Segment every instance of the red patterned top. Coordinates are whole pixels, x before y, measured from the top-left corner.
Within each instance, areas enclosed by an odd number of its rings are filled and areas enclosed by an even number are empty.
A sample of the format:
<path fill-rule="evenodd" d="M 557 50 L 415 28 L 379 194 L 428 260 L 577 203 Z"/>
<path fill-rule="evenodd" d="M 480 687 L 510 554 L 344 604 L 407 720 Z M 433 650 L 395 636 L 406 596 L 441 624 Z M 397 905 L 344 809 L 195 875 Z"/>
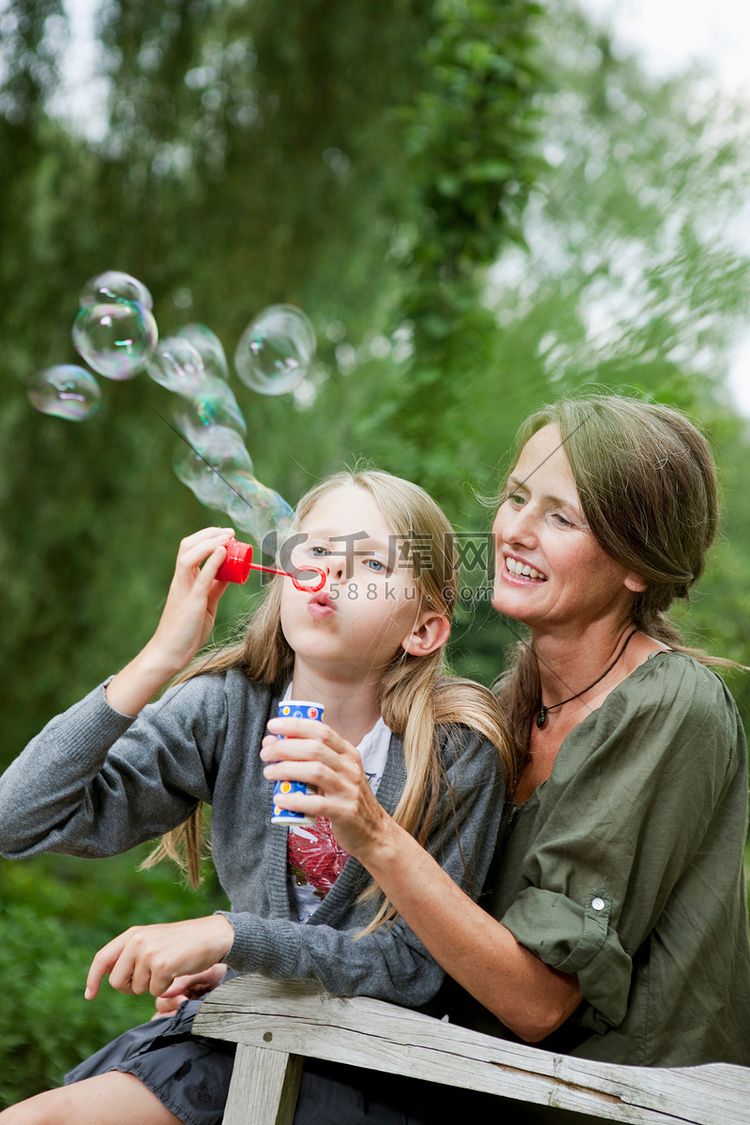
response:
<path fill-rule="evenodd" d="M 290 829 L 288 839 L 288 860 L 297 886 L 307 884 L 314 888 L 315 895 L 322 899 L 331 888 L 342 870 L 349 855 L 340 848 L 335 838 L 330 821 L 324 817 L 318 817 L 314 825 L 301 826 Z"/>

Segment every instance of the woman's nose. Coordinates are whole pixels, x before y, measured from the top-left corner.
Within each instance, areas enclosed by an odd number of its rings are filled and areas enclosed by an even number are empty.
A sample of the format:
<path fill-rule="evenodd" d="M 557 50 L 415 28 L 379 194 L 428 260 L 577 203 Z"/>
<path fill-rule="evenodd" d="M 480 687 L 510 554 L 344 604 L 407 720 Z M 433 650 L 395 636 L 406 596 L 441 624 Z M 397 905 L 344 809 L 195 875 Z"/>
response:
<path fill-rule="evenodd" d="M 510 501 L 505 501 L 502 505 L 495 523 L 495 532 L 498 539 L 503 541 L 510 545 L 514 543 L 522 543 L 527 546 L 536 541 L 536 519 L 528 504 L 519 509 L 515 509 L 511 507 Z"/>

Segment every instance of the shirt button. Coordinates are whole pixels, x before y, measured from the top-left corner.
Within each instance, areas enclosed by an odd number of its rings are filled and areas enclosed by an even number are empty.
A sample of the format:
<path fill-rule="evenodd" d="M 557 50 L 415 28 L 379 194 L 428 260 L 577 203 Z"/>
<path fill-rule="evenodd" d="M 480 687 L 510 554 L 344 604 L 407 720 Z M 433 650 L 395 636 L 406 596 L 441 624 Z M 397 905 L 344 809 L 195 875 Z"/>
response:
<path fill-rule="evenodd" d="M 591 902 L 592 908 L 596 911 L 601 911 L 605 907 L 605 903 L 603 899 L 599 897 L 595 897 Z"/>

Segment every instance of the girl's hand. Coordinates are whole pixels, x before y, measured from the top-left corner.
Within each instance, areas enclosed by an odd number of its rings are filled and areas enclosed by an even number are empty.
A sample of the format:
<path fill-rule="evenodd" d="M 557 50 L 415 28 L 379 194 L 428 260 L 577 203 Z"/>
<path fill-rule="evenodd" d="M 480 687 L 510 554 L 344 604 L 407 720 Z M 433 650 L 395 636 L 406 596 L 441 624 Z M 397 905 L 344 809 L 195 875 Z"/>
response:
<path fill-rule="evenodd" d="M 110 986 L 124 993 L 162 996 L 182 974 L 201 973 L 217 964 L 228 952 L 234 940 L 234 932 L 230 922 L 222 914 L 174 923 L 132 927 L 100 949 L 94 958 L 87 977 L 85 996 L 89 1000 L 97 995 L 103 977 L 109 973 Z"/>
<path fill-rule="evenodd" d="M 314 795 L 279 795 L 277 801 L 280 806 L 314 816 L 325 816 L 331 821 L 337 842 L 342 849 L 362 860 L 369 845 L 379 839 L 390 819 L 373 794 L 363 768 L 358 750 L 325 724 L 314 720 L 273 718 L 267 725 L 271 735 L 264 738 L 260 755 L 265 762 L 264 777 L 274 781 L 286 779 L 303 782 L 318 789 Z M 271 737 L 278 734 L 286 736 L 282 738 Z"/>
<path fill-rule="evenodd" d="M 151 1019 L 155 1019 L 174 1014 L 183 1001 L 200 999 L 221 984 L 227 972 L 228 966 L 222 963 L 218 963 L 199 973 L 183 975 L 176 978 L 171 986 L 164 991 L 155 1001 L 156 1013 Z"/>
<path fill-rule="evenodd" d="M 175 672 L 185 667 L 208 638 L 214 626 L 218 602 L 228 583 L 216 581 L 216 574 L 226 556 L 225 545 L 234 532 L 231 528 L 208 527 L 182 540 L 178 552 L 175 569 L 162 615 L 155 633 L 148 646 L 153 653 L 159 652 Z"/>
<path fill-rule="evenodd" d="M 225 545 L 232 534 L 232 529 L 210 527 L 182 540 L 178 553 L 174 574 L 160 621 L 153 636 L 140 653 L 108 683 L 105 695 L 111 706 L 122 714 L 135 716 L 172 677 L 186 666 L 209 636 L 214 624 L 218 602 L 228 583 L 216 580 L 216 574 L 226 556 Z"/>

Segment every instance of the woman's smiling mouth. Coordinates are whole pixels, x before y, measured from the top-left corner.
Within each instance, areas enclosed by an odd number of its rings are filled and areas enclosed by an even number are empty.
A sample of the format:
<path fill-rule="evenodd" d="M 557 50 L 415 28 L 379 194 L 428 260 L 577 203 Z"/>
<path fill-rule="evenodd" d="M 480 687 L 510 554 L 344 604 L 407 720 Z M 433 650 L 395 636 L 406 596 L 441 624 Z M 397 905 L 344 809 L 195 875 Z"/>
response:
<path fill-rule="evenodd" d="M 513 576 L 527 579 L 545 581 L 547 580 L 547 576 L 529 564 L 511 556 L 506 556 L 504 561 L 506 570 Z"/>

